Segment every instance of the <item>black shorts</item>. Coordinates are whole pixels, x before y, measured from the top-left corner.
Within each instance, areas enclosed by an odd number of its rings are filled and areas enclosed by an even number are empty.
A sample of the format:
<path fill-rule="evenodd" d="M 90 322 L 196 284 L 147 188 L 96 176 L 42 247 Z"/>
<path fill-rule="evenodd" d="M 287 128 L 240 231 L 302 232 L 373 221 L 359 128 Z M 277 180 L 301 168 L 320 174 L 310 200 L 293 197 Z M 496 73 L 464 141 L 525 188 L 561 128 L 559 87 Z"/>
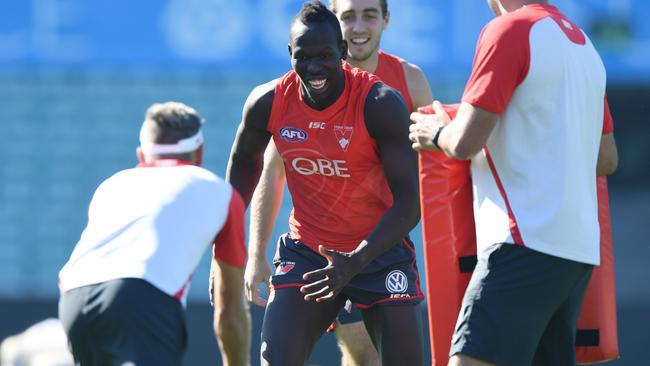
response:
<path fill-rule="evenodd" d="M 480 257 L 464 296 L 451 347 L 450 356 L 458 353 L 503 366 L 542 365 L 552 365 L 556 366 L 575 365 L 575 343 L 576 325 L 585 291 L 594 266 L 544 254 L 525 247 L 508 244 L 496 244 Z"/>
<path fill-rule="evenodd" d="M 130 362 L 138 366 L 159 365 L 178 366 L 182 364 L 182 359 L 187 340 L 183 308 L 179 301 L 161 291 L 146 281 L 140 279 L 128 278 L 114 280 L 70 290 L 61 295 L 59 306 L 59 317 L 67 334 L 70 347 L 77 365 L 122 365 Z"/>
<path fill-rule="evenodd" d="M 341 291 L 341 295 L 347 297 L 358 309 L 365 309 L 377 305 L 396 305 L 419 304 L 424 297 L 420 287 L 419 276 L 417 270 L 415 252 L 413 245 L 407 238 L 379 256 L 354 277 L 350 281 Z M 308 272 L 326 267 L 328 261 L 322 256 L 300 242 L 290 238 L 288 234 L 283 234 L 278 241 L 278 246 L 273 262 L 276 269 L 274 274 L 271 278 L 271 288 L 276 289 L 291 287 L 299 287 L 305 284 L 302 275 Z"/>

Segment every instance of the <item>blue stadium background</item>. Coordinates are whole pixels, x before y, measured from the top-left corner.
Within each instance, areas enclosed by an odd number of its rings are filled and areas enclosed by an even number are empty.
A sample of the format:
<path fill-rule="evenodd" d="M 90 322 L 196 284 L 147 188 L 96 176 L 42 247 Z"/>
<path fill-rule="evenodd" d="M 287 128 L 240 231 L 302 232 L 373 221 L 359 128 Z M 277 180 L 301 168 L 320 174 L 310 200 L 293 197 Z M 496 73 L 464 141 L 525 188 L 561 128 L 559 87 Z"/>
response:
<path fill-rule="evenodd" d="M 87 205 L 96 185 L 116 171 L 134 165 L 138 131 L 145 109 L 153 102 L 175 100 L 194 106 L 206 119 L 206 167 L 223 176 L 231 144 L 245 98 L 254 86 L 278 76 L 289 68 L 286 46 L 289 21 L 302 2 L 293 0 L 138 0 L 27 0 L 0 3 L 0 311 L 0 340 L 43 318 L 56 315 L 57 271 L 64 264 L 86 221 Z M 643 345 L 650 326 L 649 245 L 647 225 L 650 219 L 650 148 L 646 141 L 650 135 L 647 119 L 650 93 L 650 3 L 643 0 L 559 0 L 554 2 L 587 31 L 603 56 L 608 72 L 608 88 L 621 160 L 618 172 L 609 180 L 615 248 L 621 358 L 611 365 L 647 365 Z M 420 65 L 428 76 L 435 97 L 449 103 L 457 100 L 470 70 L 475 42 L 482 26 L 492 17 L 484 1 L 468 0 L 389 0 L 392 17 L 382 47 Z M 185 362 L 189 365 L 213 364 L 220 361 L 211 329 L 211 316 L 207 302 L 208 259 L 206 255 L 194 276 L 188 312 L 190 342 Z M 329 365 L 337 363 L 338 355 L 330 335 L 319 344 L 310 362 Z M 273 237 L 286 230 L 286 218 L 292 202 L 286 199 Z M 254 324 L 259 327 L 261 309 L 253 308 Z M 413 235 L 416 243 L 421 243 L 419 229 Z M 257 345 L 257 327 L 254 332 L 254 349 Z"/>

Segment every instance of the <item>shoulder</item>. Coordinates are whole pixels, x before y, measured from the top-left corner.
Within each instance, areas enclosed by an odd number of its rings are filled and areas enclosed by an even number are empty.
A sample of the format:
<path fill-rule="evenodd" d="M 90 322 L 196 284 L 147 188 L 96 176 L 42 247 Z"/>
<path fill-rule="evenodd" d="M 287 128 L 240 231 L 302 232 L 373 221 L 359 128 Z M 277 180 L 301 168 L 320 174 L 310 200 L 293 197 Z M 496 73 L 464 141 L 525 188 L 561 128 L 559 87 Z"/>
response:
<path fill-rule="evenodd" d="M 222 202 L 225 198 L 230 196 L 232 191 L 231 185 L 222 178 L 205 168 L 199 166 L 189 165 L 170 168 L 176 171 L 172 174 L 186 181 L 185 189 L 195 193 L 197 197 L 201 197 L 201 205 L 213 205 L 217 202 Z M 181 178 L 184 174 L 186 178 Z"/>
<path fill-rule="evenodd" d="M 433 100 L 431 89 L 428 81 L 424 73 L 419 66 L 408 62 L 404 60 L 403 65 L 407 86 L 415 107 L 415 108 L 430 104 Z"/>
<path fill-rule="evenodd" d="M 125 184 L 129 185 L 131 181 L 137 181 L 141 175 L 143 169 L 139 168 L 130 168 L 122 170 L 115 173 L 111 176 L 100 183 L 96 191 L 96 193 L 103 191 L 109 190 L 113 187 L 118 186 Z"/>
<path fill-rule="evenodd" d="M 405 103 L 399 92 L 395 89 L 382 82 L 376 82 L 370 89 L 366 99 L 365 106 L 366 111 L 378 109 L 380 110 L 393 108 Z"/>
<path fill-rule="evenodd" d="M 396 55 L 384 52 L 385 51 L 378 50 L 379 57 L 392 63 L 396 66 L 401 66 L 405 76 L 407 82 L 410 82 L 412 78 L 413 80 L 418 79 L 418 81 L 425 80 L 424 75 L 420 67 L 415 64 L 411 63 L 404 59 Z"/>
<path fill-rule="evenodd" d="M 375 137 L 386 134 L 391 134 L 394 129 L 403 127 L 401 121 L 408 121 L 408 109 L 400 93 L 393 88 L 381 82 L 377 82 L 371 89 L 365 101 L 364 115 L 366 126 L 371 136 Z"/>
<path fill-rule="evenodd" d="M 228 183 L 220 177 L 211 171 L 206 168 L 200 166 L 192 165 L 186 165 L 177 167 L 180 171 L 184 171 L 186 172 L 197 180 L 205 181 L 213 185 L 228 185 Z"/>
<path fill-rule="evenodd" d="M 403 63 L 403 67 L 406 78 L 409 85 L 413 83 L 417 84 L 420 83 L 428 83 L 424 73 L 418 65 L 405 61 Z"/>
<path fill-rule="evenodd" d="M 142 179 L 142 174 L 146 174 L 145 168 L 127 168 L 129 169 L 120 170 L 101 182 L 97 187 L 93 194 L 91 201 L 91 206 L 98 204 L 95 202 L 110 202 L 114 197 L 123 195 L 125 191 L 141 185 Z"/>
<path fill-rule="evenodd" d="M 389 63 L 393 65 L 392 67 L 400 69 L 399 75 L 403 76 L 404 85 L 401 87 L 407 90 L 400 90 L 408 93 L 407 103 L 409 98 L 412 105 L 406 105 L 411 110 L 429 104 L 433 101 L 433 97 L 429 83 L 422 69 L 417 65 L 409 62 L 401 57 L 379 50 L 379 55 L 387 64 Z"/>
<path fill-rule="evenodd" d="M 229 188 L 230 184 L 221 177 L 206 168 L 200 166 L 190 165 L 185 165 L 187 166 L 177 167 L 180 169 L 185 169 L 195 180 L 204 182 L 208 185 L 216 187 L 220 189 Z"/>
<path fill-rule="evenodd" d="M 529 34 L 532 27 L 536 22 L 545 16 L 531 12 L 524 9 L 496 17 L 489 22 L 482 30 L 479 43 L 487 43 L 487 44 L 503 42 L 507 44 L 512 41 L 528 39 Z"/>
<path fill-rule="evenodd" d="M 279 79 L 275 79 L 266 83 L 256 86 L 249 95 L 245 103 L 243 112 L 244 116 L 258 116 L 270 113 L 275 95 L 275 88 Z"/>

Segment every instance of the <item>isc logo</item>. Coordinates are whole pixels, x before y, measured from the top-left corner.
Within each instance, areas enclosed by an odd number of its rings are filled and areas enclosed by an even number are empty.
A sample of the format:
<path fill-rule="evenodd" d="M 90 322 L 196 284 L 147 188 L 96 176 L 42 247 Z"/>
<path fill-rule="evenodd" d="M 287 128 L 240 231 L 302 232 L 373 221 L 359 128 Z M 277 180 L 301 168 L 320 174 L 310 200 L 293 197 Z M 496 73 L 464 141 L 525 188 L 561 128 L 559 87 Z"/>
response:
<path fill-rule="evenodd" d="M 308 136 L 304 130 L 297 128 L 288 126 L 280 129 L 279 133 L 281 138 L 288 142 L 301 142 L 306 140 Z"/>
<path fill-rule="evenodd" d="M 309 123 L 309 129 L 325 129 L 326 127 L 326 123 L 324 122 L 315 122 L 313 121 Z"/>
<path fill-rule="evenodd" d="M 345 178 L 350 178 L 349 169 L 345 166 L 346 160 L 337 160 L 317 159 L 313 160 L 311 159 L 298 157 L 293 159 L 292 164 L 293 169 L 300 174 L 307 175 L 319 174 L 325 176 L 335 176 Z"/>

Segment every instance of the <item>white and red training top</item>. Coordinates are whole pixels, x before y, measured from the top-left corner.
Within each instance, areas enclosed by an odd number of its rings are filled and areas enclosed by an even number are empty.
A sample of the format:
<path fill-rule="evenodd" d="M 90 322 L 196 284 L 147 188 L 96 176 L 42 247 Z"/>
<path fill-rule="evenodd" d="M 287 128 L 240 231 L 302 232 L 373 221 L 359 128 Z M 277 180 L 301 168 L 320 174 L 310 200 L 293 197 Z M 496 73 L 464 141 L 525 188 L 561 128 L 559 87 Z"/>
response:
<path fill-rule="evenodd" d="M 238 193 L 226 182 L 205 169 L 176 160 L 158 160 L 148 164 L 140 164 L 137 168 L 120 171 L 102 183 L 97 189 L 90 204 L 88 223 L 69 260 L 59 273 L 59 285 L 61 292 L 79 287 L 121 278 L 139 278 L 147 281 L 162 291 L 184 302 L 191 277 L 206 249 L 214 241 L 214 257 L 234 266 L 244 267 L 246 258 L 244 239 L 244 204 Z"/>
<path fill-rule="evenodd" d="M 532 4 L 494 19 L 483 30 L 479 39 L 472 73 L 464 92 L 462 101 L 502 116 L 482 152 L 473 158 L 471 166 L 474 189 L 474 208 L 479 254 L 492 244 L 507 242 L 525 246 L 540 252 L 584 263 L 599 264 L 599 225 L 597 216 L 596 167 L 601 135 L 613 131 L 613 124 L 605 96 L 606 73 L 601 59 L 586 34 L 556 8 L 546 4 Z"/>

